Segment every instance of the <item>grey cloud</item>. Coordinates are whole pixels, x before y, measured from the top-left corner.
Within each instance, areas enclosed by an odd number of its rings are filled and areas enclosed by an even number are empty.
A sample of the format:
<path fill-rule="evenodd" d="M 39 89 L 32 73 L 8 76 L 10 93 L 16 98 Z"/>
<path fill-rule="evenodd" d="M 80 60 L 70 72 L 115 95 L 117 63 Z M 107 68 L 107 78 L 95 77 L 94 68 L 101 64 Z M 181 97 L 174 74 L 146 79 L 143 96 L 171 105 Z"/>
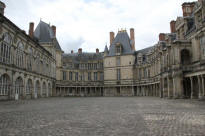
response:
<path fill-rule="evenodd" d="M 81 36 L 80 38 L 73 40 L 75 39 L 69 38 L 65 41 L 65 44 L 62 44 L 66 46 L 63 46 L 64 52 L 67 53 L 68 53 L 72 50 L 74 50 L 75 53 L 81 46 L 82 48 L 82 46 L 85 41 Z"/>

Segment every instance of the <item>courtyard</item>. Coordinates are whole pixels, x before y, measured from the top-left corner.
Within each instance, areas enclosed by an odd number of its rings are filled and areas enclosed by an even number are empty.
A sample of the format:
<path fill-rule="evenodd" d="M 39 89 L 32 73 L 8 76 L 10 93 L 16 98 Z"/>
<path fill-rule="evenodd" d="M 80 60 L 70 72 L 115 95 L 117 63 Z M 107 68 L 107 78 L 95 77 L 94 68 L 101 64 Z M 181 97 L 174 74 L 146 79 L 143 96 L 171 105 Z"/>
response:
<path fill-rule="evenodd" d="M 15 136 L 13 135 L 21 136 L 87 136 L 192 136 L 205 136 L 205 102 L 196 100 L 173 100 L 150 97 L 75 97 L 69 98 L 65 97 L 63 98 L 45 98 L 34 100 L 6 101 L 0 102 L 0 136 Z"/>

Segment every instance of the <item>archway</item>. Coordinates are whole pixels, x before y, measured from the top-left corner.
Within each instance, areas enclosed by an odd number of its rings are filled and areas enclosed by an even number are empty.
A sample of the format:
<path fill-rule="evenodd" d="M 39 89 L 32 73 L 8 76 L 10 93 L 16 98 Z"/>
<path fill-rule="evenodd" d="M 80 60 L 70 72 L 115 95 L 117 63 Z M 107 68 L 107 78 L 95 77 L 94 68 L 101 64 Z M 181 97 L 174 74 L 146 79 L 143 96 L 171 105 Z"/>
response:
<path fill-rule="evenodd" d="M 46 88 L 46 84 L 47 83 L 43 82 L 42 89 L 42 96 L 45 97 L 46 97 L 47 87 Z"/>
<path fill-rule="evenodd" d="M 48 90 L 47 95 L 48 97 L 51 96 L 52 88 L 50 83 L 48 83 Z"/>
<path fill-rule="evenodd" d="M 193 98 L 198 98 L 199 96 L 199 87 L 198 80 L 196 76 L 194 76 L 193 79 Z"/>
<path fill-rule="evenodd" d="M 190 55 L 190 54 L 189 50 L 185 49 L 181 50 L 181 64 L 185 65 L 189 64 L 191 60 Z"/>
<path fill-rule="evenodd" d="M 35 98 L 40 97 L 41 97 L 41 90 L 40 83 L 37 79 L 35 86 L 34 96 Z"/>
<path fill-rule="evenodd" d="M 187 98 L 191 98 L 191 80 L 188 78 L 184 78 L 183 83 L 184 93 L 184 97 Z"/>
<path fill-rule="evenodd" d="M 20 77 L 18 77 L 15 82 L 15 100 L 19 100 L 18 99 L 23 97 L 23 87 L 24 89 L 23 83 L 23 79 Z"/>
<path fill-rule="evenodd" d="M 1 76 L 0 79 L 0 95 L 3 96 L 7 96 L 8 97 L 7 100 L 12 94 L 11 90 L 10 87 L 11 89 L 11 84 L 9 76 L 6 74 L 5 74 Z"/>
<path fill-rule="evenodd" d="M 33 92 L 32 89 L 33 91 L 33 87 L 32 80 L 30 79 L 28 79 L 26 86 L 26 92 L 27 98 L 31 98 L 33 93 Z"/>

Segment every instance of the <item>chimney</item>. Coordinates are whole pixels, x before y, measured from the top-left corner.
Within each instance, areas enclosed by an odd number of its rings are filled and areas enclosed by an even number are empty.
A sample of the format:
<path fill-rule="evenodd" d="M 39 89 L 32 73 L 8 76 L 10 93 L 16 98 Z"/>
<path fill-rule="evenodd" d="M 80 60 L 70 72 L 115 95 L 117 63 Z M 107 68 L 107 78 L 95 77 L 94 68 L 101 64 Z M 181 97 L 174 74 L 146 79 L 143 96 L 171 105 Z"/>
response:
<path fill-rule="evenodd" d="M 2 2 L 0 0 L 0 14 L 4 15 L 4 10 L 6 7 L 6 5 Z"/>
<path fill-rule="evenodd" d="M 55 38 L 56 36 L 56 26 L 52 25 L 51 27 L 53 31 Z"/>
<path fill-rule="evenodd" d="M 175 33 L 176 32 L 176 28 L 175 27 L 176 21 L 172 20 L 170 23 L 170 27 L 171 33 Z"/>
<path fill-rule="evenodd" d="M 160 33 L 159 36 L 159 41 L 165 41 L 165 34 L 164 33 Z"/>
<path fill-rule="evenodd" d="M 131 42 L 132 50 L 135 51 L 135 37 L 134 28 L 131 28 L 130 31 L 130 38 Z"/>
<path fill-rule="evenodd" d="M 71 50 L 71 54 L 75 53 L 73 51 L 73 50 Z"/>
<path fill-rule="evenodd" d="M 79 48 L 78 50 L 78 54 L 81 54 L 82 52 L 82 48 Z"/>
<path fill-rule="evenodd" d="M 182 4 L 183 16 L 184 17 L 190 16 L 192 14 L 194 6 L 195 6 L 195 2 L 186 2 Z"/>
<path fill-rule="evenodd" d="M 96 52 L 97 53 L 99 53 L 99 49 L 97 47 Z"/>
<path fill-rule="evenodd" d="M 110 32 L 110 47 L 113 41 L 115 36 L 114 32 Z"/>
<path fill-rule="evenodd" d="M 32 39 L 33 38 L 34 28 L 34 24 L 35 23 L 31 22 L 29 24 L 29 35 Z"/>

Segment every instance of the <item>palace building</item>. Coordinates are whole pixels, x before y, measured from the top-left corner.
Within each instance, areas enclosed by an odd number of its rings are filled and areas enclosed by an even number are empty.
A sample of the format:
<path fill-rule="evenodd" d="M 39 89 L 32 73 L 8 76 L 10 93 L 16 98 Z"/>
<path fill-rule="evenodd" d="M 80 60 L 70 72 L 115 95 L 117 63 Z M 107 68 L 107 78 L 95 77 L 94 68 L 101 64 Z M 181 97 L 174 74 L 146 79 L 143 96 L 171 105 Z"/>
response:
<path fill-rule="evenodd" d="M 160 33 L 158 42 L 152 46 L 141 50 L 134 50 L 136 46 L 134 28 L 129 29 L 129 33 L 125 30 L 119 30 L 115 36 L 115 32 L 110 32 L 110 42 L 109 46 L 106 45 L 104 51 L 101 53 L 97 47 L 96 52 L 83 52 L 82 48 L 78 49 L 78 52 L 71 51 L 70 53 L 64 53 L 61 48 L 56 37 L 56 27 L 41 21 L 34 31 L 34 23 L 30 23 L 29 33 L 28 35 L 8 19 L 4 15 L 5 4 L 0 3 L 0 59 L 0 99 L 21 99 L 54 96 L 153 96 L 165 98 L 194 98 L 201 99 L 205 98 L 205 0 L 199 0 L 194 2 L 187 2 L 182 4 L 183 16 L 171 21 L 170 24 L 170 33 Z"/>

